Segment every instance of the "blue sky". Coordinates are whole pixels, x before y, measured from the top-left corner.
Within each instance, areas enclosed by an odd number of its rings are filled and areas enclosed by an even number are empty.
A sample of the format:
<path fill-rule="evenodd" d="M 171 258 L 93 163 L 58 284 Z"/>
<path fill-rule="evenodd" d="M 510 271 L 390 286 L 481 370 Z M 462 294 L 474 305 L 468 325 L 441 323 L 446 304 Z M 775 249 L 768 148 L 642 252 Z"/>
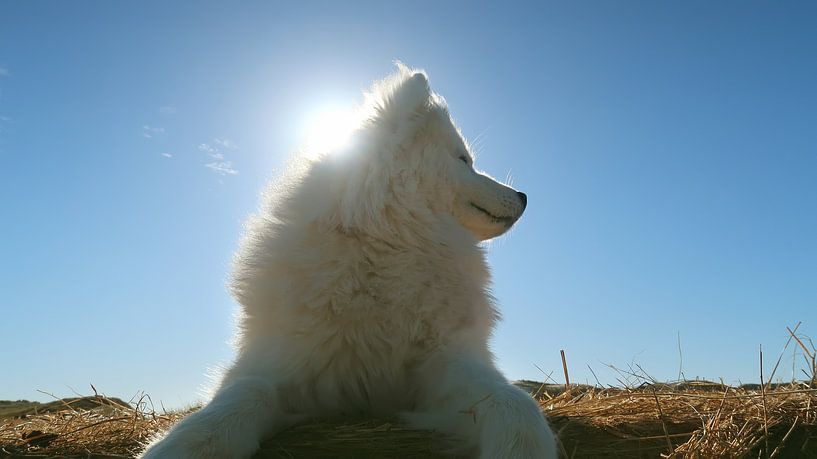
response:
<path fill-rule="evenodd" d="M 786 326 L 803 320 L 802 332 L 817 335 L 817 22 L 817 5 L 812 2 L 545 2 L 505 5 L 464 2 L 357 3 L 205 2 L 0 2 L 0 219 L 0 306 L 2 313 L 0 399 L 45 399 L 37 388 L 63 396 L 89 391 L 89 382 L 107 394 L 128 398 L 142 390 L 171 408 L 194 400 L 208 368 L 229 361 L 233 303 L 224 286 L 243 220 L 257 207 L 259 189 L 282 168 L 304 137 L 315 112 L 358 104 L 360 91 L 392 70 L 395 58 L 426 70 L 468 138 L 481 137 L 477 166 L 500 178 L 512 173 L 515 186 L 529 194 L 529 208 L 515 231 L 489 246 L 496 293 L 505 317 L 492 342 L 500 365 L 511 378 L 544 379 L 537 366 L 562 381 L 559 349 L 565 349 L 574 382 L 594 381 L 590 366 L 605 384 L 620 376 L 604 366 L 637 363 L 658 380 L 678 377 L 680 335 L 684 375 L 735 382 L 758 380 L 758 345 L 772 362 L 787 339 Z M 792 356 L 784 357 L 782 377 L 791 378 Z"/>

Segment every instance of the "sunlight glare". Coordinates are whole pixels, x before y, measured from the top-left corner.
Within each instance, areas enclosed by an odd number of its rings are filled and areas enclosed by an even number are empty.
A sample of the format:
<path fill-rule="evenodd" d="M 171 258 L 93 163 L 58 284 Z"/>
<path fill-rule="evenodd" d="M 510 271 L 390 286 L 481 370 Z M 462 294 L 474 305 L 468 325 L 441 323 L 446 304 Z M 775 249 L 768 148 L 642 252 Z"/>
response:
<path fill-rule="evenodd" d="M 356 124 L 356 120 L 353 111 L 347 109 L 331 108 L 327 107 L 316 111 L 309 118 L 306 124 L 305 139 L 306 152 L 311 156 L 315 156 L 335 151 L 346 145 Z"/>

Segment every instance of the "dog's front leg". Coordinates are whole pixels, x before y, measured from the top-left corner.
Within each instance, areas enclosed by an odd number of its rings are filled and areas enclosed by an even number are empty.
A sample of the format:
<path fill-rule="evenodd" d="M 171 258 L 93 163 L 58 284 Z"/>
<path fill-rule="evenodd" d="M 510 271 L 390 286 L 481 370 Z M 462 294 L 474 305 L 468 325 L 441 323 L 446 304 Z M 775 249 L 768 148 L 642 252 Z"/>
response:
<path fill-rule="evenodd" d="M 295 421 L 293 416 L 285 414 L 281 408 L 276 388 L 268 379 L 260 377 L 234 377 L 226 379 L 211 401 L 204 407 L 188 416 L 177 424 L 162 438 L 153 441 L 140 457 L 144 459 L 173 458 L 198 458 L 202 459 L 217 458 L 247 458 L 257 451 L 261 440 L 275 432 L 287 427 Z"/>
<path fill-rule="evenodd" d="M 476 451 L 479 458 L 522 458 L 553 459 L 557 457 L 556 439 L 537 403 L 524 391 L 508 383 L 494 366 L 486 352 L 486 356 L 466 355 L 439 356 L 422 367 L 418 376 L 421 388 L 420 403 L 416 412 L 409 413 L 405 416 L 417 427 L 442 431 L 452 434 L 464 441 L 465 448 Z"/>

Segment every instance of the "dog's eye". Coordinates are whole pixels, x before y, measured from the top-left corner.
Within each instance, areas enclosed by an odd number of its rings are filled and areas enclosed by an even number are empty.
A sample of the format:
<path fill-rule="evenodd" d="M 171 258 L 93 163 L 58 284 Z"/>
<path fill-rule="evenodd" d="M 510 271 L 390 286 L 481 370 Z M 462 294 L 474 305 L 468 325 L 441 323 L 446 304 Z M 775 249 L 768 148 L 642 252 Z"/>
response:
<path fill-rule="evenodd" d="M 465 155 L 461 155 L 460 154 L 459 159 L 466 164 L 469 164 L 469 161 L 467 156 Z"/>

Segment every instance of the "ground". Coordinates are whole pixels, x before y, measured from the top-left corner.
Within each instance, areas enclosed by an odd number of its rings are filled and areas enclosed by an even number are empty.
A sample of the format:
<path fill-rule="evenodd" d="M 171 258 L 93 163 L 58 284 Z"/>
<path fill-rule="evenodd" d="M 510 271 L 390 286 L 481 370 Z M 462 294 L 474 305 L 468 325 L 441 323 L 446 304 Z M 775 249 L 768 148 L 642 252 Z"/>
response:
<path fill-rule="evenodd" d="M 715 383 L 692 381 L 676 384 L 649 384 L 628 388 L 568 387 L 524 381 L 517 384 L 531 391 L 549 417 L 563 444 L 565 457 L 577 458 L 740 457 L 817 458 L 817 389 L 813 384 L 797 383 L 764 387 L 730 387 Z M 31 406 L 30 402 L 0 402 L 0 412 L 10 416 L 0 420 L 0 456 L 21 457 L 75 456 L 80 457 L 133 457 L 142 442 L 158 429 L 165 428 L 183 416 L 184 412 L 160 413 L 151 407 L 147 396 L 126 405 L 122 400 L 93 396 Z M 449 440 L 436 433 L 409 429 L 396 420 L 362 420 L 319 420 L 295 427 L 267 441 L 256 458 L 342 457 L 369 458 L 403 458 L 454 457 L 445 453 Z M 27 413 L 18 412 L 25 403 L 30 405 Z M 57 411 L 42 412 L 46 406 Z"/>

